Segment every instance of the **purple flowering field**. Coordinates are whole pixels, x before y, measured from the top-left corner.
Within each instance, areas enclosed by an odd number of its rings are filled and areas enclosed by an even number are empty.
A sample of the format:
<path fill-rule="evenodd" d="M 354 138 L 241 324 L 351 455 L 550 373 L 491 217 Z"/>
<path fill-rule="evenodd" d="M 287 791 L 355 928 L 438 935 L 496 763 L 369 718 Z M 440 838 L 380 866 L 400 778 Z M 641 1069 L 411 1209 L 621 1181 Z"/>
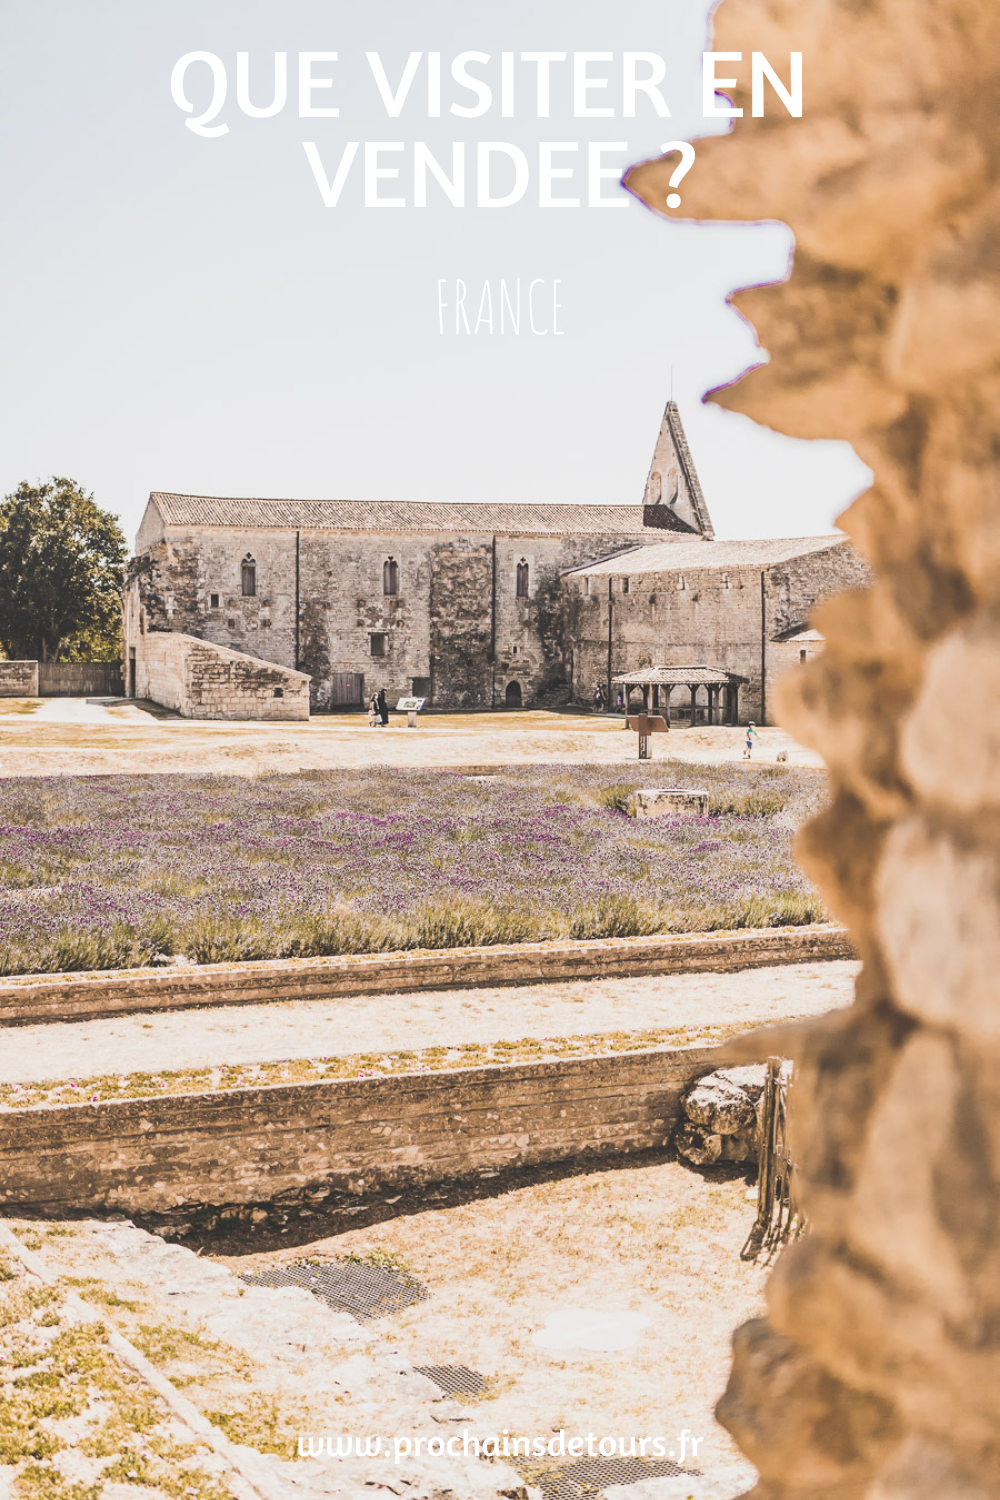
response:
<path fill-rule="evenodd" d="M 823 804 L 826 783 L 819 773 L 782 767 L 659 763 L 655 783 L 705 786 L 711 794 L 709 816 L 637 821 L 627 813 L 629 794 L 652 781 L 651 768 L 531 766 L 501 769 L 491 777 L 382 768 L 249 777 L 178 775 L 0 780 L 0 974 L 136 966 L 162 955 L 182 955 L 199 962 L 575 937 L 793 924 L 825 919 L 822 902 L 792 859 L 791 842 L 796 827 Z"/>

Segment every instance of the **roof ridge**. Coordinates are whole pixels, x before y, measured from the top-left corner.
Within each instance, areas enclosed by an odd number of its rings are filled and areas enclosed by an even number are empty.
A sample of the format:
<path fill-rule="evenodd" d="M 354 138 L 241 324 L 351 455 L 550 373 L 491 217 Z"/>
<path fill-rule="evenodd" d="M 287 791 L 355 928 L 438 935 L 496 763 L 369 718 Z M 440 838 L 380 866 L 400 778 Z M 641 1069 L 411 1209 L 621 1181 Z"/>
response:
<path fill-rule="evenodd" d="M 491 501 L 471 502 L 420 500 L 302 500 L 280 497 L 201 496 L 153 489 L 149 500 L 166 526 L 189 526 L 296 529 L 453 531 L 460 528 L 514 534 L 541 534 L 626 536 L 638 544 L 652 534 L 643 524 L 642 506 L 612 502 Z"/>

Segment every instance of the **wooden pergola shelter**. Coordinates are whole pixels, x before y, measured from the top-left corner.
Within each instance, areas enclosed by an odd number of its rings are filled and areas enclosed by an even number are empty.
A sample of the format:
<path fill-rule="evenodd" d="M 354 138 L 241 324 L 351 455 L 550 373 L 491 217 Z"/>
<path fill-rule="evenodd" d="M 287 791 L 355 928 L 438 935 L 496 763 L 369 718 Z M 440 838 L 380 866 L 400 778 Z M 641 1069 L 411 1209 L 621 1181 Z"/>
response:
<path fill-rule="evenodd" d="M 613 677 L 611 685 L 624 689 L 626 718 L 631 711 L 630 702 L 632 692 L 641 690 L 645 714 L 662 711 L 669 727 L 671 721 L 671 700 L 674 687 L 688 688 L 690 695 L 690 725 L 697 724 L 699 689 L 704 688 L 707 696 L 706 721 L 709 725 L 718 723 L 734 725 L 739 722 L 739 689 L 750 679 L 722 669 L 703 665 L 683 665 L 679 666 L 651 666 Z"/>

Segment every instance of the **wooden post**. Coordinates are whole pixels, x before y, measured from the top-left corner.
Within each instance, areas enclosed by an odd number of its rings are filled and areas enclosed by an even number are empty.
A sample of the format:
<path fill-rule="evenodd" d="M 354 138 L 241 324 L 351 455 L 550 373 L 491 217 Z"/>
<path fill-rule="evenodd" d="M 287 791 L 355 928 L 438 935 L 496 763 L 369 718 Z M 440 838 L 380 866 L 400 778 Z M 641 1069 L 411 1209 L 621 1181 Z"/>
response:
<path fill-rule="evenodd" d="M 697 720 L 697 684 L 689 684 L 691 701 L 690 706 L 690 724 L 692 728 L 696 726 Z"/>

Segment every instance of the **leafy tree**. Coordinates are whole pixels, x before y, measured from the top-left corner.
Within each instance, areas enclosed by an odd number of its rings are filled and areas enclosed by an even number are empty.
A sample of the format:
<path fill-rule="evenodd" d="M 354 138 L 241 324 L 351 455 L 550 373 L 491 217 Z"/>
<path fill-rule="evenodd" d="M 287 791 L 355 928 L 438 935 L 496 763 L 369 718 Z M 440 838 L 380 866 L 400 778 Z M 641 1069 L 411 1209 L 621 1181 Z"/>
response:
<path fill-rule="evenodd" d="M 92 496 L 69 478 L 54 477 L 34 487 L 25 482 L 0 502 L 0 642 L 9 659 L 36 659 L 45 661 L 117 658 L 121 648 L 121 591 L 128 545 L 115 516 L 97 507 Z"/>

